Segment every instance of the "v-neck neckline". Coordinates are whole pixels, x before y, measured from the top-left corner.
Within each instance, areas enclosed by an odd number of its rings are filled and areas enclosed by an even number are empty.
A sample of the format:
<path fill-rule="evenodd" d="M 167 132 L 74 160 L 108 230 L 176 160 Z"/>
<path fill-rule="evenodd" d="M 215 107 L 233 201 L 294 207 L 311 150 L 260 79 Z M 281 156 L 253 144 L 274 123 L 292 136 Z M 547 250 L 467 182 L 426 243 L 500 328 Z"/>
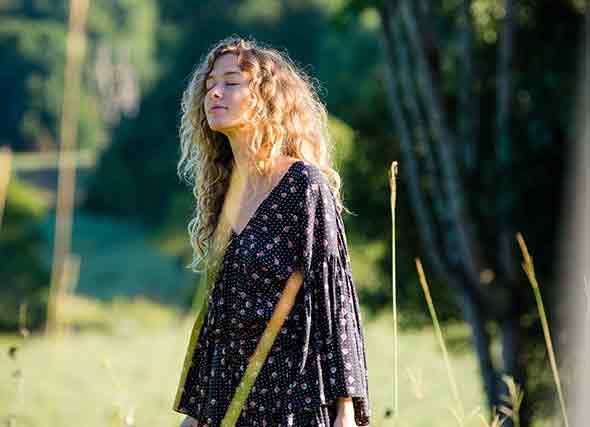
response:
<path fill-rule="evenodd" d="M 244 232 L 251 224 L 267 201 L 270 200 L 274 193 L 286 180 L 289 175 L 296 165 L 304 161 L 300 159 L 293 162 L 282 175 L 278 182 L 270 191 L 266 196 L 258 205 L 248 220 L 245 225 L 239 233 L 235 231 L 234 227 L 226 216 L 226 220 L 230 229 L 231 233 L 230 240 L 234 241 L 233 240 L 240 237 Z"/>

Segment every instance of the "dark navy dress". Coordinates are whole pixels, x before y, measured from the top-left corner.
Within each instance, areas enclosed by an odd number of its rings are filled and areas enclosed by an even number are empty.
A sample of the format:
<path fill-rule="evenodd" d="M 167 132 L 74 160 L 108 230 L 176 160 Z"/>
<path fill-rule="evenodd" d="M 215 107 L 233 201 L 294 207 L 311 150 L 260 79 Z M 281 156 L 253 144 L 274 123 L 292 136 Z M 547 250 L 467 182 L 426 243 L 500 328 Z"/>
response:
<path fill-rule="evenodd" d="M 359 303 L 352 276 L 343 221 L 337 210 L 334 196 L 318 167 L 303 160 L 298 160 L 291 165 L 268 195 L 261 203 L 240 234 L 233 230 L 223 257 L 215 285 L 207 299 L 206 310 L 202 309 L 192 333 L 173 409 L 197 419 L 200 427 L 219 427 L 224 415 L 261 336 L 273 314 L 275 306 L 290 275 L 296 270 L 302 271 L 304 279 L 292 309 L 279 332 L 263 366 L 258 375 L 236 425 L 280 427 L 293 426 L 317 426 L 332 427 L 338 397 L 352 396 L 356 425 L 368 426 L 371 414 L 368 392 L 367 363 Z"/>

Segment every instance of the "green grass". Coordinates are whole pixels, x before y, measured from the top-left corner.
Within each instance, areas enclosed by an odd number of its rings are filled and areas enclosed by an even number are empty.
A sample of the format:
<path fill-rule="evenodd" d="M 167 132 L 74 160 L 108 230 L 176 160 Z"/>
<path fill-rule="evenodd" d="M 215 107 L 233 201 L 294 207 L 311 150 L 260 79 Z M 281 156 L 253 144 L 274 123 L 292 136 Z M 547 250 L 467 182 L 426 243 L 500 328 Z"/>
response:
<path fill-rule="evenodd" d="M 68 317 L 75 326 L 76 333 L 51 342 L 41 337 L 29 337 L 21 347 L 19 337 L 0 336 L 1 353 L 0 360 L 0 426 L 9 413 L 20 411 L 17 426 L 98 427 L 120 425 L 113 422 L 118 413 L 133 413 L 133 426 L 178 426 L 183 417 L 171 409 L 194 316 L 182 317 L 176 310 L 141 299 L 105 302 L 76 298 L 68 302 Z M 399 424 L 413 427 L 430 426 L 435 422 L 438 427 L 455 426 L 452 414 L 447 408 L 451 403 L 444 365 L 431 328 L 416 332 L 402 333 L 400 337 L 400 406 L 402 410 Z M 393 402 L 393 364 L 391 314 L 385 314 L 370 322 L 365 321 L 373 427 L 392 426 L 391 418 L 385 420 L 384 415 Z M 468 411 L 483 403 L 475 358 L 470 352 L 451 353 L 451 361 L 459 377 L 460 391 Z M 11 375 L 18 366 L 22 371 L 24 405 L 19 410 L 16 392 L 16 380 Z M 407 374 L 407 368 L 417 375 L 421 372 L 423 380 L 423 398 L 416 397 L 414 385 Z M 468 335 L 467 327 L 457 326 L 448 330 L 454 341 L 463 341 Z M 16 343 L 20 346 L 15 361 L 8 357 L 8 347 Z M 471 425 L 478 426 L 482 423 L 474 419 Z M 100 326 L 88 328 L 89 323 Z"/>
<path fill-rule="evenodd" d="M 128 222 L 77 213 L 74 224 L 72 251 L 81 256 L 80 281 L 76 289 L 77 296 L 68 300 L 66 317 L 72 326 L 73 334 L 51 342 L 41 337 L 29 337 L 23 344 L 20 337 L 0 336 L 0 426 L 6 425 L 9 414 L 18 414 L 16 426 L 44 427 L 153 426 L 178 426 L 183 416 L 171 410 L 194 316 L 182 317 L 174 306 L 191 296 L 194 276 L 183 270 L 173 256 L 181 252 L 182 240 L 177 232 L 174 239 L 163 238 Z M 432 327 L 400 333 L 400 413 L 398 426 L 420 427 L 425 426 L 449 427 L 457 425 L 449 409 L 452 401 L 443 359 Z M 392 426 L 394 422 L 384 414 L 393 408 L 393 332 L 391 311 L 371 320 L 363 311 L 368 357 L 372 427 Z M 468 326 L 462 324 L 444 327 L 444 337 L 451 351 L 451 363 L 456 373 L 463 405 L 468 412 L 479 406 L 486 415 L 476 360 L 470 344 Z M 51 242 L 52 215 L 45 222 L 47 241 Z M 15 361 L 8 357 L 8 350 L 11 345 L 19 346 Z M 411 319 L 400 316 L 400 325 L 411 324 Z M 468 426 L 481 426 L 481 420 L 472 419 Z M 22 395 L 17 394 L 19 379 L 22 379 Z M 129 416 L 127 425 L 120 420 Z M 18 369 L 21 377 L 13 375 Z M 51 254 L 47 246 L 47 260 Z"/>

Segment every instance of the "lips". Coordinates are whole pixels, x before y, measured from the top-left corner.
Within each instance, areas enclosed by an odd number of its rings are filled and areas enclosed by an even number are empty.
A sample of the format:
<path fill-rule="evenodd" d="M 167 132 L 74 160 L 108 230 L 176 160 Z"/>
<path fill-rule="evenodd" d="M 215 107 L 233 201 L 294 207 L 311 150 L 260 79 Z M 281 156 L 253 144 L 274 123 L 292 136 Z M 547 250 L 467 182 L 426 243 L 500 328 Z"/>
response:
<path fill-rule="evenodd" d="M 210 111 L 214 111 L 226 109 L 226 107 L 222 106 L 215 106 L 211 108 L 210 107 Z"/>

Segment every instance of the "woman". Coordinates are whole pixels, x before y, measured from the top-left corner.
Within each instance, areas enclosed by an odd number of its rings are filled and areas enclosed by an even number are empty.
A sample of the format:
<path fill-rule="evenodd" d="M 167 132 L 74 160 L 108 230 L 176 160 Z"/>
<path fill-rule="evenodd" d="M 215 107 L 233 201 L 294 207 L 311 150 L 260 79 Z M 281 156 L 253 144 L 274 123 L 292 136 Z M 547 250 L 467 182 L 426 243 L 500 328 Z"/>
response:
<path fill-rule="evenodd" d="M 327 113 L 308 77 L 284 54 L 250 40 L 231 37 L 215 45 L 194 73 L 183 97 L 183 113 L 180 126 L 181 154 L 178 172 L 194 186 L 197 210 L 188 227 L 195 256 L 191 265 L 194 271 L 203 258 L 219 267 L 191 337 L 173 409 L 188 416 L 182 426 L 215 427 L 219 426 L 258 342 L 266 327 L 287 282 L 299 281 L 301 286 L 294 304 L 285 320 L 259 373 L 238 419 L 237 426 L 304 426 L 345 427 L 369 425 L 370 412 L 365 348 L 358 300 L 353 281 L 341 211 L 339 175 L 330 167 L 330 139 L 327 129 Z"/>

